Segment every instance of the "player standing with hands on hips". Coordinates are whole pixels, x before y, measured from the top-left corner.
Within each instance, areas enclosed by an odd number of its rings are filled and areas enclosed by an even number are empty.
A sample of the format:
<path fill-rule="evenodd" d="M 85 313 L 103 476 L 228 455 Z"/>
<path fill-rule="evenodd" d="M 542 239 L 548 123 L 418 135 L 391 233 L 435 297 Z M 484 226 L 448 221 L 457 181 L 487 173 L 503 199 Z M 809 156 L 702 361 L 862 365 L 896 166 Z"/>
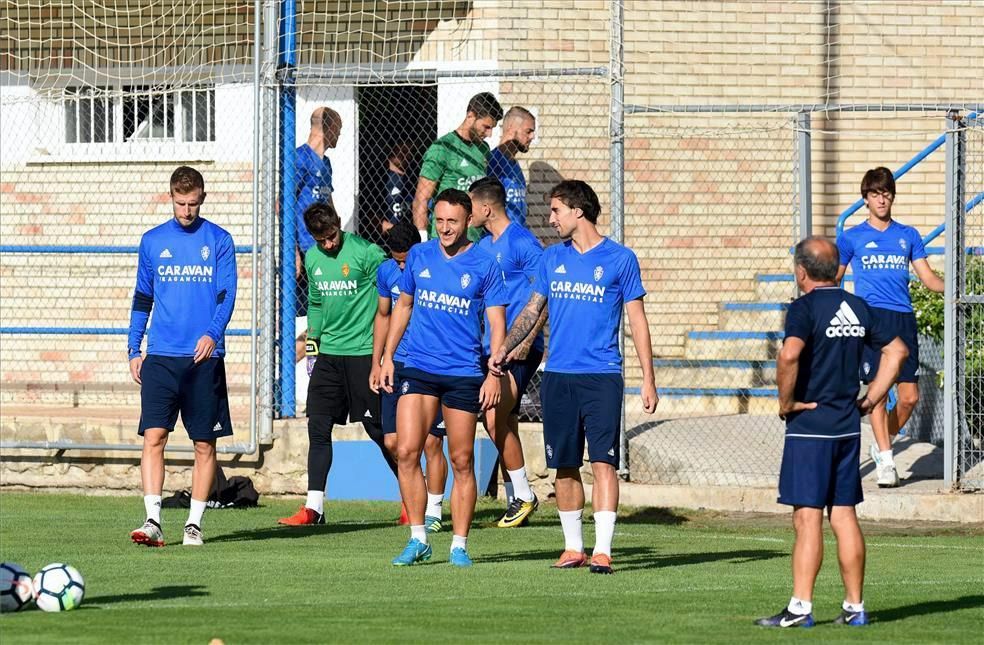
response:
<path fill-rule="evenodd" d="M 180 412 L 183 424 L 195 447 L 190 511 L 184 530 L 183 545 L 203 545 L 201 522 L 216 471 L 216 438 L 232 435 L 223 358 L 225 351 L 224 335 L 235 305 L 237 284 L 235 249 L 230 233 L 198 215 L 206 196 L 203 176 L 195 169 L 183 165 L 172 173 L 169 186 L 174 218 L 144 234 L 140 243 L 136 286 L 132 305 L 128 341 L 129 367 L 132 378 L 141 386 L 141 415 L 138 433 L 142 436 L 141 474 L 146 515 L 145 523 L 129 535 L 134 543 L 159 547 L 165 545 L 160 514 L 164 474 L 164 449 Z M 141 344 L 152 311 L 145 358 L 141 353 Z"/>

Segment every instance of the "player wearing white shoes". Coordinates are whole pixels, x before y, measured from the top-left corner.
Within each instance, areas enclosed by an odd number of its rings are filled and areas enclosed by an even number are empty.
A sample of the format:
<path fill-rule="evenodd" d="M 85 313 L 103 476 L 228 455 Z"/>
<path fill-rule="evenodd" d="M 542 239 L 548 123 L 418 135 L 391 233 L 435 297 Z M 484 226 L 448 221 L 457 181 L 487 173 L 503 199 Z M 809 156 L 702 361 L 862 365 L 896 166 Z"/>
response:
<path fill-rule="evenodd" d="M 134 381 L 141 385 L 141 415 L 138 433 L 143 437 L 141 471 L 146 517 L 144 524 L 129 534 L 133 542 L 156 547 L 165 546 L 160 514 L 164 474 L 164 449 L 179 414 L 195 449 L 190 512 L 184 529 L 183 545 L 202 545 L 201 523 L 207 500 L 216 475 L 216 438 L 232 435 L 223 358 L 225 353 L 224 334 L 234 309 L 237 285 L 235 250 L 232 238 L 227 231 L 200 217 L 200 210 L 206 196 L 203 176 L 193 168 L 181 166 L 171 175 L 169 189 L 174 218 L 144 234 L 140 241 L 137 279 L 132 306 L 128 338 L 129 370 Z M 150 318 L 146 356 L 141 355 L 141 344 Z"/>
<path fill-rule="evenodd" d="M 877 483 L 880 487 L 894 487 L 900 485 L 891 445 L 892 440 L 909 419 L 919 399 L 918 380 L 919 357 L 916 320 L 909 291 L 909 268 L 910 264 L 920 280 L 929 290 L 940 293 L 944 292 L 944 281 L 930 268 L 921 236 L 915 228 L 900 224 L 892 218 L 892 208 L 896 195 L 895 181 L 889 168 L 879 167 L 866 172 L 861 183 L 861 194 L 869 213 L 868 220 L 845 231 L 837 241 L 840 253 L 840 267 L 836 277 L 840 282 L 850 264 L 855 282 L 855 293 L 866 301 L 876 316 L 887 321 L 893 334 L 899 336 L 907 346 L 909 355 L 898 377 L 898 395 L 896 407 L 889 413 L 884 400 L 871 413 L 871 425 L 876 444 L 871 447 L 871 456 L 876 465 Z M 878 371 L 880 354 L 876 351 L 866 348 L 861 370 L 861 380 L 868 383 Z"/>
<path fill-rule="evenodd" d="M 438 239 L 414 246 L 408 255 L 400 287 L 401 294 L 393 311 L 383 357 L 380 380 L 387 393 L 398 387 L 401 392 L 397 408 L 397 448 L 401 494 L 411 521 L 411 536 L 403 552 L 393 560 L 393 565 L 406 566 L 432 557 L 424 524 L 426 489 L 419 462 L 424 443 L 441 405 L 444 415 L 454 482 L 452 493 L 452 538 L 450 562 L 460 568 L 472 565 L 467 552 L 467 539 L 478 493 L 474 473 L 474 439 L 478 413 L 495 407 L 500 398 L 500 380 L 496 375 L 483 376 L 481 358 L 483 309 L 491 329 L 491 349 L 498 350 L 504 338 L 506 296 L 501 272 L 495 259 L 473 245 L 465 235 L 472 207 L 467 192 L 449 188 L 438 195 L 434 208 Z M 406 355 L 400 381 L 394 379 L 394 353 L 405 342 Z"/>
<path fill-rule="evenodd" d="M 540 329 L 547 316 L 544 311 L 538 325 L 510 355 L 501 388 L 502 394 L 499 404 L 485 414 L 485 426 L 498 449 L 507 485 L 508 507 L 496 524 L 501 528 L 519 527 L 537 508 L 539 502 L 530 487 L 525 468 L 524 454 L 518 431 L 520 401 L 543 357 L 543 336 Z M 472 202 L 471 226 L 484 228 L 488 234 L 479 239 L 477 246 L 496 259 L 501 269 L 509 301 L 506 310 L 507 326 L 512 324 L 528 301 L 543 251 L 540 243 L 534 235 L 507 215 L 507 195 L 503 185 L 496 177 L 485 177 L 472 184 L 469 191 Z M 483 346 L 485 365 L 491 350 L 490 329 L 486 325 Z"/>
<path fill-rule="evenodd" d="M 546 466 L 557 469 L 556 484 L 557 503 L 565 540 L 565 549 L 554 568 L 574 568 L 586 564 L 581 527 L 585 494 L 580 473 L 586 441 L 594 479 L 593 501 L 596 541 L 589 571 L 612 574 L 611 547 L 619 495 L 618 469 L 621 408 L 625 388 L 618 339 L 623 307 L 627 310 L 634 345 L 643 371 L 641 394 L 644 411 L 654 413 L 658 400 L 653 371 L 650 335 L 643 303 L 644 292 L 638 260 L 631 250 L 601 235 L 596 227 L 601 205 L 593 189 L 581 180 L 564 180 L 551 190 L 550 223 L 564 241 L 545 249 L 528 303 L 512 325 L 502 349 L 493 353 L 489 363 L 491 373 L 502 373 L 508 356 L 533 330 L 546 306 L 551 330 L 547 362 L 541 388 Z"/>

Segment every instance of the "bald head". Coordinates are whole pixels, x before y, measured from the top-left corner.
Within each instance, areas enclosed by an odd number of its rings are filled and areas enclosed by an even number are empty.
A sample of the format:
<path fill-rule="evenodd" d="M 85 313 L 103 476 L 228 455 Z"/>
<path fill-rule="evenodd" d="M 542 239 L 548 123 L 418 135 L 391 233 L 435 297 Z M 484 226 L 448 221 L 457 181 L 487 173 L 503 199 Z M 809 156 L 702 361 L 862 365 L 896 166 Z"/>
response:
<path fill-rule="evenodd" d="M 796 244 L 794 259 L 797 267 L 802 267 L 806 274 L 812 281 L 826 283 L 835 282 L 839 266 L 839 253 L 836 245 L 828 238 L 821 236 L 810 236 Z"/>
<path fill-rule="evenodd" d="M 336 146 L 342 125 L 341 117 L 336 111 L 330 108 L 322 106 L 317 108 L 312 112 L 310 122 L 312 135 L 317 134 L 321 136 L 324 143 L 324 148 L 333 148 Z"/>

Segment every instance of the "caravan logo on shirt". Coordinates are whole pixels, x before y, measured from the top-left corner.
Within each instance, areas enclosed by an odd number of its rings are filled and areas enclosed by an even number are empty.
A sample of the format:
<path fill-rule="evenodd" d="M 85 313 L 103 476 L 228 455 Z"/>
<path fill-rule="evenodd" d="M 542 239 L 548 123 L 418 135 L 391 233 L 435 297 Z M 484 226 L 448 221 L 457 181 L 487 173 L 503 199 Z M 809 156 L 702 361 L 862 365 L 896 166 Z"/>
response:
<path fill-rule="evenodd" d="M 599 303 L 603 301 L 606 287 L 599 285 L 583 282 L 577 282 L 558 280 L 550 281 L 550 297 L 564 299 L 580 300 Z"/>
<path fill-rule="evenodd" d="M 465 316 L 469 314 L 471 303 L 471 299 L 453 295 L 433 290 L 423 289 L 418 289 L 416 294 L 417 302 L 417 306 L 455 314 Z M 461 280 L 464 281 L 464 275 Z"/>

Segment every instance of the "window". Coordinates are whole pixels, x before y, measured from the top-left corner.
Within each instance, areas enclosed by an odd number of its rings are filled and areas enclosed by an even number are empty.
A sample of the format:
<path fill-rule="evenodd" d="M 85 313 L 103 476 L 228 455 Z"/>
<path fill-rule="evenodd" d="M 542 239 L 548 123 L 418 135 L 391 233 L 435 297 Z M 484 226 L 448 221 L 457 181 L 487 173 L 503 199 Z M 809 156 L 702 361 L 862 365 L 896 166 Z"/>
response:
<path fill-rule="evenodd" d="M 105 88 L 75 87 L 66 89 L 65 118 L 66 142 L 87 144 L 147 141 L 195 142 L 215 142 L 215 89 L 210 87 L 195 87 L 178 90 L 124 85 L 121 92 L 112 93 Z"/>

